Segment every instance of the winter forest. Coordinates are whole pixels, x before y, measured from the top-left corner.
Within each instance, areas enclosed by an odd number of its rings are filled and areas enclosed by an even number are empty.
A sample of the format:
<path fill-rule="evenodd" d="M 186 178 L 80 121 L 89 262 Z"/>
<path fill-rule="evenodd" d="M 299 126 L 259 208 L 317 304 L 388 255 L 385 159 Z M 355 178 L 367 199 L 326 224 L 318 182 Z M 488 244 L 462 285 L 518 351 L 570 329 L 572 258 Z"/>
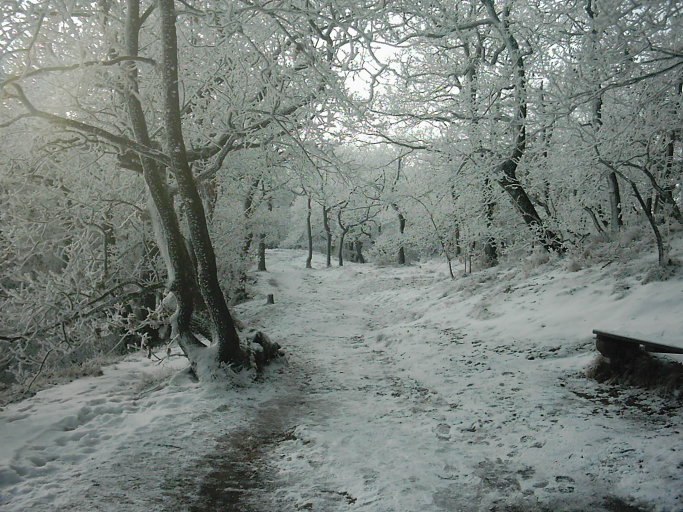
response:
<path fill-rule="evenodd" d="M 203 511 L 528 511 L 673 512 L 683 509 L 683 372 L 680 355 L 598 355 L 591 330 L 602 329 L 683 349 L 683 4 L 663 0 L 2 0 L 0 8 L 0 504 L 2 510 Z"/>

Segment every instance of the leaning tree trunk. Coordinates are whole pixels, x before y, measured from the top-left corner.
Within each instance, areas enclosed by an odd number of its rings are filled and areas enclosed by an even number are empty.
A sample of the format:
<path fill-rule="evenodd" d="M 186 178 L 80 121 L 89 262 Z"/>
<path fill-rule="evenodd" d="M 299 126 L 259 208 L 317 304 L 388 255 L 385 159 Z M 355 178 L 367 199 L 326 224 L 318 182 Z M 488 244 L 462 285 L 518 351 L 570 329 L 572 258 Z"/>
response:
<path fill-rule="evenodd" d="M 653 214 L 644 201 L 635 182 L 631 181 L 632 190 L 642 209 L 653 231 L 655 237 L 658 254 L 658 262 L 661 267 L 665 267 L 667 265 L 666 254 L 662 237 Z"/>
<path fill-rule="evenodd" d="M 510 197 L 513 203 L 527 225 L 535 234 L 547 251 L 562 251 L 562 245 L 556 234 L 545 228 L 544 224 L 525 190 L 516 175 L 518 165 L 526 150 L 526 126 L 527 108 L 525 62 L 516 39 L 511 33 L 507 24 L 501 21 L 496 12 L 492 0 L 481 0 L 487 10 L 492 23 L 502 37 L 514 68 L 515 83 L 514 88 L 516 108 L 513 126 L 513 148 L 509 156 L 496 167 L 496 173 L 501 176 L 497 181 Z"/>
<path fill-rule="evenodd" d="M 245 366 L 249 365 L 249 353 L 242 349 L 236 328 L 218 281 L 215 253 L 210 237 L 203 205 L 196 186 L 187 158 L 183 137 L 179 102 L 176 21 L 174 0 L 159 0 L 159 5 L 161 24 L 162 58 L 161 66 L 163 85 L 164 110 L 163 114 L 165 145 L 177 183 L 179 194 L 185 204 L 185 208 L 190 235 L 197 259 L 197 281 L 214 329 L 214 336 L 218 346 L 218 362 L 235 364 Z"/>
<path fill-rule="evenodd" d="M 142 155 L 140 159 L 143 171 L 143 176 L 149 192 L 149 208 L 154 223 L 157 242 L 161 250 L 168 268 L 169 282 L 168 288 L 175 296 L 177 305 L 172 324 L 174 334 L 178 336 L 179 343 L 187 349 L 191 346 L 201 345 L 192 334 L 190 324 L 194 309 L 194 296 L 195 282 L 194 267 L 186 246 L 170 194 L 165 179 L 165 171 L 158 162 Z M 139 100 L 137 68 L 134 62 L 130 62 L 125 65 L 126 86 L 123 93 L 135 140 L 148 147 L 152 147 L 142 106 Z M 126 52 L 130 56 L 137 56 L 139 51 L 139 33 L 140 27 L 139 0 L 128 0 L 127 7 L 125 37 Z"/>

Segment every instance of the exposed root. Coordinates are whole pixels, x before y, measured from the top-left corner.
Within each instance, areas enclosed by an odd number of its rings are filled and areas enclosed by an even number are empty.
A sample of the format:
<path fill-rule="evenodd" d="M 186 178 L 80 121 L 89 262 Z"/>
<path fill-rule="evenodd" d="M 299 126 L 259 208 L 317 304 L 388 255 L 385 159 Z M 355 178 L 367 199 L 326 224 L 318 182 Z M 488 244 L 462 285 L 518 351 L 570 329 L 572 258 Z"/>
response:
<path fill-rule="evenodd" d="M 270 362 L 284 355 L 284 351 L 278 343 L 274 342 L 264 333 L 260 331 L 255 331 L 250 333 L 248 339 L 253 363 L 258 371 L 262 371 Z"/>
<path fill-rule="evenodd" d="M 248 355 L 244 359 L 248 361 L 248 365 L 234 366 L 236 365 L 228 365 L 232 373 L 253 369 L 260 373 L 270 362 L 284 355 L 284 351 L 278 343 L 274 342 L 264 333 L 260 331 L 251 331 L 241 335 L 242 341 L 242 350 Z M 200 380 L 214 380 L 220 376 L 222 366 L 219 361 L 217 345 L 206 346 L 191 334 L 179 337 L 179 345 L 190 362 L 190 371 Z"/>

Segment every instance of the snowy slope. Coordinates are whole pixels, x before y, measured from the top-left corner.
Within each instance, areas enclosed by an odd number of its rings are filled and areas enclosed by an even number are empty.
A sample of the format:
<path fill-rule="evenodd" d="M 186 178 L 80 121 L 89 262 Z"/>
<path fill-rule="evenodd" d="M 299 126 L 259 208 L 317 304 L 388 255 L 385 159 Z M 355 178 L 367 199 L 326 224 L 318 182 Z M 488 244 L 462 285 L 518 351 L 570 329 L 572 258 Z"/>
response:
<path fill-rule="evenodd" d="M 683 327 L 683 279 L 639 285 L 636 275 L 621 275 L 618 268 L 565 271 L 551 268 L 528 271 L 494 269 L 450 281 L 438 264 L 397 268 L 349 264 L 342 268 L 325 269 L 318 255 L 311 270 L 305 269 L 303 252 L 275 250 L 269 254 L 269 272 L 259 274 L 258 297 L 239 309 L 245 323 L 259 325 L 288 350 L 287 364 L 274 367 L 260 382 L 240 387 L 233 382 L 199 386 L 183 374 L 170 373 L 183 362 L 177 358 L 168 370 L 137 356 L 107 369 L 103 377 L 92 377 L 48 390 L 0 411 L 0 504 L 3 510 L 152 510 L 331 511 L 628 510 L 683 511 L 683 442 L 679 401 L 641 390 L 598 384 L 583 376 L 594 357 L 591 329 L 614 329 L 679 342 Z M 275 294 L 276 305 L 265 305 L 267 293 Z"/>

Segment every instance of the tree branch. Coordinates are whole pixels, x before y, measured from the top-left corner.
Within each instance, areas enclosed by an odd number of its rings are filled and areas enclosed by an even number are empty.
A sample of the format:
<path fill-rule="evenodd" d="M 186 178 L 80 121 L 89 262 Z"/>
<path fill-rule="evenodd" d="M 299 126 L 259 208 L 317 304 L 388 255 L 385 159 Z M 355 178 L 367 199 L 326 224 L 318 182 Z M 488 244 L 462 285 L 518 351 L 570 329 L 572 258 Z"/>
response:
<path fill-rule="evenodd" d="M 108 141 L 122 149 L 125 148 L 147 157 L 155 160 L 161 163 L 165 166 L 169 166 L 169 159 L 164 153 L 136 142 L 126 137 L 114 134 L 95 126 L 40 110 L 34 106 L 26 96 L 22 88 L 18 84 L 14 83 L 10 85 L 16 90 L 16 95 L 11 95 L 21 102 L 28 111 L 27 116 L 40 118 L 56 125 L 71 128 L 80 132 L 87 133 Z"/>
<path fill-rule="evenodd" d="M 96 60 L 88 61 L 76 64 L 60 66 L 52 66 L 37 68 L 17 75 L 13 75 L 0 82 L 0 88 L 23 79 L 43 74 L 55 72 L 64 72 L 76 70 L 81 68 L 97 66 L 112 66 L 124 62 L 132 61 L 150 64 L 156 67 L 156 62 L 152 59 L 144 57 L 120 56 L 113 59 L 101 61 Z"/>

